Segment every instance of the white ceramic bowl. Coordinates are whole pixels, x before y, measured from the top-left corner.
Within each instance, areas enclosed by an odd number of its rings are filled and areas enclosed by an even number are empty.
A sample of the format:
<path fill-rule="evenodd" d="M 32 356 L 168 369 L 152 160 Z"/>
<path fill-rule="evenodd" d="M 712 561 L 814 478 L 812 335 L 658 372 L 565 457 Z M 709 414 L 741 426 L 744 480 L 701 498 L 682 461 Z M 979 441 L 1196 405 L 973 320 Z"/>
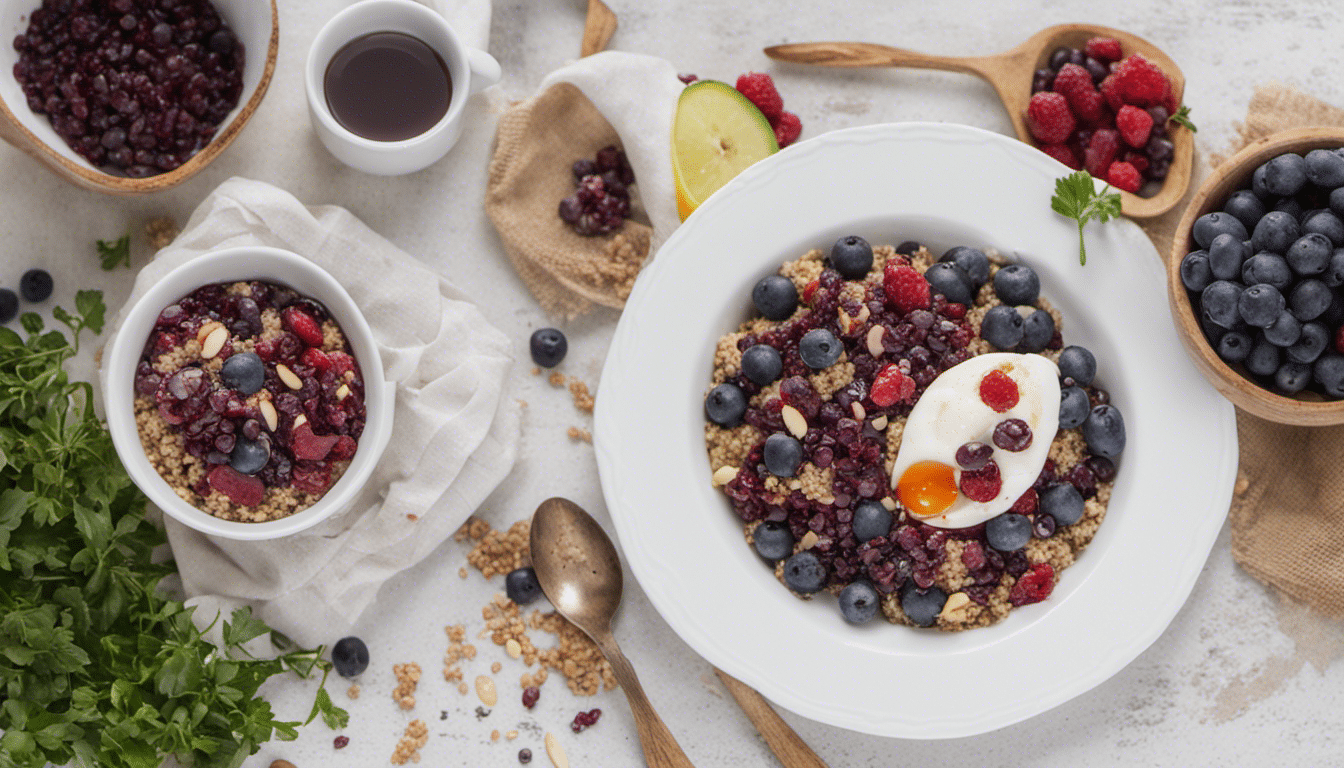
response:
<path fill-rule="evenodd" d="M 349 506 L 370 476 L 391 435 L 395 390 L 384 378 L 380 354 L 371 330 L 352 298 L 332 276 L 308 260 L 290 252 L 270 247 L 246 246 L 211 252 L 177 267 L 156 283 L 129 309 L 118 332 L 104 356 L 104 398 L 108 426 L 117 452 L 133 480 L 155 505 L 180 522 L 205 533 L 231 539 L 249 540 L 272 539 L 307 529 Z M 161 310 L 202 285 L 237 280 L 260 280 L 283 284 L 323 304 L 344 332 L 364 377 L 367 416 L 365 428 L 349 468 L 316 504 L 287 517 L 263 523 L 229 522 L 198 509 L 181 499 L 151 465 L 142 448 L 134 416 L 134 373 L 147 339 Z"/>
<path fill-rule="evenodd" d="M 212 0 L 217 11 L 245 47 L 243 87 L 238 104 L 220 125 L 213 139 L 177 169 L 149 177 L 136 179 L 105 173 L 79 155 L 56 133 L 47 117 L 32 112 L 12 70 L 19 57 L 12 44 L 15 37 L 26 30 L 31 12 L 40 7 L 42 0 L 0 0 L 0 136 L 59 175 L 85 188 L 115 194 L 135 194 L 164 190 L 185 181 L 206 166 L 233 141 L 258 107 L 265 94 L 275 67 L 279 40 L 278 15 L 274 0 Z"/>

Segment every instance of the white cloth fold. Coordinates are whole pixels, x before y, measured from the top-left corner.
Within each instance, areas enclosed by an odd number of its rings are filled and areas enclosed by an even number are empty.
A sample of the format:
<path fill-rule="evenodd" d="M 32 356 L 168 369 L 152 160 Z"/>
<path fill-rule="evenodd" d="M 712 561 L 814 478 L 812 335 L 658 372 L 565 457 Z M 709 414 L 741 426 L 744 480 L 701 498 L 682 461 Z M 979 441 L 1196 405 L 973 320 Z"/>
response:
<path fill-rule="evenodd" d="M 458 289 L 371 230 L 343 208 L 332 206 L 306 207 L 288 193 L 262 182 L 233 178 L 220 185 L 194 212 L 181 235 L 140 271 L 127 307 L 169 270 L 207 252 L 235 245 L 265 245 L 288 249 L 322 266 L 347 289 L 373 329 L 382 357 L 384 377 L 397 388 L 392 437 L 371 479 L 349 509 L 306 531 L 276 540 L 252 542 L 212 538 L 167 518 L 168 538 L 186 591 L 204 622 L 239 605 L 251 605 L 262 619 L 305 646 L 329 642 L 351 626 L 387 579 L 419 562 L 447 539 L 508 474 L 515 459 L 520 429 L 518 405 L 502 391 L 511 362 L 510 343 Z"/>

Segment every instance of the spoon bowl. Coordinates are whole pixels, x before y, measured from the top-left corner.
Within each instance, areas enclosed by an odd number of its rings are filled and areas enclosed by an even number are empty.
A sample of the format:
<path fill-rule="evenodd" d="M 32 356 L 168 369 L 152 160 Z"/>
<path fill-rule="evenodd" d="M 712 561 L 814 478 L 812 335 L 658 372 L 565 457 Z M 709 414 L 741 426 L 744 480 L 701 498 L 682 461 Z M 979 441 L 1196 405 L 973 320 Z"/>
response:
<path fill-rule="evenodd" d="M 765 54 L 777 60 L 825 66 L 853 68 L 886 66 L 946 70 L 980 76 L 994 88 L 1007 110 L 1015 132 L 1021 141 L 1035 144 L 1025 121 L 1035 71 L 1046 66 L 1051 53 L 1060 46 L 1081 48 L 1089 38 L 1096 36 L 1112 37 L 1120 41 L 1124 54 L 1140 53 L 1162 69 L 1169 79 L 1177 102 L 1181 102 L 1185 83 L 1183 75 L 1176 63 L 1159 48 L 1140 37 L 1123 31 L 1091 24 L 1064 24 L 1043 29 L 1012 49 L 999 54 L 976 57 L 954 57 L 933 55 L 872 43 L 834 42 L 784 44 L 765 48 Z M 1172 209 L 1184 196 L 1189 186 L 1193 164 L 1193 137 L 1188 129 L 1178 126 L 1169 133 L 1174 149 L 1172 162 L 1165 180 L 1157 193 L 1147 198 L 1120 190 L 1123 214 L 1137 218 L 1156 217 Z"/>

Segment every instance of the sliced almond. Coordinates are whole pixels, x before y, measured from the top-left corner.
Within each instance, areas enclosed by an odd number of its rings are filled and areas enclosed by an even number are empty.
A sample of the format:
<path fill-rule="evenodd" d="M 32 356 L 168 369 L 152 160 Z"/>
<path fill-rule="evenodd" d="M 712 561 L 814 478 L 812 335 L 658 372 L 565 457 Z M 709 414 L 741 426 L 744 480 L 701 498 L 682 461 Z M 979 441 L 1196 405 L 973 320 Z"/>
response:
<path fill-rule="evenodd" d="M 881 498 L 880 502 L 883 506 L 883 507 L 889 511 L 895 511 L 897 507 L 896 501 L 889 496 Z"/>
<path fill-rule="evenodd" d="M 840 308 L 838 311 L 838 324 L 844 333 L 848 333 L 852 326 L 852 320 L 844 308 Z"/>
<path fill-rule="evenodd" d="M 555 768 L 569 768 L 569 763 L 566 754 L 559 741 L 553 733 L 547 732 L 544 738 L 545 747 L 547 754 Z"/>
<path fill-rule="evenodd" d="M 277 375 L 286 386 L 292 390 L 298 390 L 302 388 L 303 384 L 301 380 L 293 371 L 283 364 L 277 364 L 275 368 Z"/>
<path fill-rule="evenodd" d="M 346 384 L 342 384 L 335 392 L 335 397 L 339 400 L 345 399 L 350 393 L 350 389 Z"/>
<path fill-rule="evenodd" d="M 217 329 L 224 327 L 222 323 L 216 321 L 212 321 L 204 324 L 198 329 L 197 342 L 203 345 L 206 338 Z"/>
<path fill-rule="evenodd" d="M 879 324 L 873 326 L 869 331 L 866 338 L 866 342 L 868 350 L 873 357 L 879 357 L 884 354 L 885 350 L 882 343 L 883 334 L 885 333 L 885 327 Z"/>
<path fill-rule="evenodd" d="M 799 543 L 800 546 L 804 551 L 813 547 L 820 541 L 818 536 L 815 532 L 808 530 L 801 539 Z"/>
<path fill-rule="evenodd" d="M 308 417 L 304 414 L 300 414 L 295 418 L 291 429 L 297 429 L 308 422 Z"/>
<path fill-rule="evenodd" d="M 215 329 L 206 336 L 202 344 L 201 353 L 202 358 L 209 360 L 217 356 L 228 339 L 228 331 L 223 325 L 219 325 Z"/>
<path fill-rule="evenodd" d="M 835 503 L 835 497 L 829 494 L 816 499 L 816 501 L 824 505 L 831 505 Z"/>
<path fill-rule="evenodd" d="M 955 613 L 961 610 L 970 603 L 969 597 L 963 592 L 956 592 L 948 597 L 939 615 L 942 618 L 949 618 Z"/>
<path fill-rule="evenodd" d="M 268 430 L 274 432 L 278 426 L 278 414 L 274 406 L 270 400 L 259 400 L 258 407 Z"/>
<path fill-rule="evenodd" d="M 879 416 L 873 420 L 872 424 L 873 428 L 879 431 L 884 430 L 888 425 L 888 419 L 885 414 Z"/>
<path fill-rule="evenodd" d="M 804 416 L 794 407 L 790 405 L 783 405 L 781 412 L 781 416 L 786 427 L 796 438 L 801 439 L 806 435 L 808 428 L 807 422 Z"/>
<path fill-rule="evenodd" d="M 485 706 L 492 707 L 496 705 L 497 701 L 497 692 L 495 684 L 491 677 L 484 675 L 479 675 L 475 680 L 475 686 L 478 697 Z"/>
<path fill-rule="evenodd" d="M 510 637 L 506 642 L 505 649 L 510 658 L 516 659 L 520 658 L 522 654 L 521 646 L 517 640 Z"/>
<path fill-rule="evenodd" d="M 866 417 L 866 411 L 860 402 L 856 400 L 851 403 L 851 410 L 856 420 L 863 421 Z"/>
<path fill-rule="evenodd" d="M 859 323 L 865 322 L 870 317 L 871 313 L 867 304 L 863 304 L 856 319 Z"/>
<path fill-rule="evenodd" d="M 717 469 L 712 476 L 712 483 L 715 487 L 724 485 L 733 480 L 737 476 L 739 469 L 728 464 Z"/>

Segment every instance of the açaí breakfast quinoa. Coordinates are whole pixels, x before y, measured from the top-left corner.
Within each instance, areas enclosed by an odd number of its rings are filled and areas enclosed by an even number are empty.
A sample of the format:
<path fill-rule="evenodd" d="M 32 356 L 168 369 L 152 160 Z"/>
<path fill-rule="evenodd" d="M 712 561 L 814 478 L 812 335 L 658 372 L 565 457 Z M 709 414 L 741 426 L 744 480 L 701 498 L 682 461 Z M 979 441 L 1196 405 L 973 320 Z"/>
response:
<path fill-rule="evenodd" d="M 355 452 L 365 424 L 364 382 L 345 335 L 321 304 L 282 285 L 255 281 L 205 285 L 162 310 L 147 341 L 135 374 L 135 412 L 140 441 L 152 465 L 184 501 L 216 517 L 231 521 L 264 522 L 294 514 L 316 503 L 343 474 Z"/>
<path fill-rule="evenodd" d="M 1042 601 L 1091 540 L 1106 513 L 1116 471 L 1113 461 L 1124 445 L 1123 421 L 1104 390 L 1091 385 L 1097 364 L 1090 351 L 1062 344 L 1060 315 L 1040 294 L 1035 272 L 971 248 L 954 248 L 937 261 L 920 243 L 872 247 L 860 237 L 842 237 L 830 254 L 814 249 L 758 282 L 751 297 L 760 315 L 718 340 L 706 409 L 706 441 L 713 478 L 744 522 L 747 542 L 774 567 L 780 581 L 801 598 L 825 590 L 837 595 L 844 619 L 861 624 L 880 611 L 889 622 L 955 631 L 993 624 L 1016 607 Z M 956 438 L 961 422 L 988 425 L 975 434 Z M 1032 450 L 1034 431 L 1054 438 Z M 922 414 L 915 405 L 930 393 Z"/>

